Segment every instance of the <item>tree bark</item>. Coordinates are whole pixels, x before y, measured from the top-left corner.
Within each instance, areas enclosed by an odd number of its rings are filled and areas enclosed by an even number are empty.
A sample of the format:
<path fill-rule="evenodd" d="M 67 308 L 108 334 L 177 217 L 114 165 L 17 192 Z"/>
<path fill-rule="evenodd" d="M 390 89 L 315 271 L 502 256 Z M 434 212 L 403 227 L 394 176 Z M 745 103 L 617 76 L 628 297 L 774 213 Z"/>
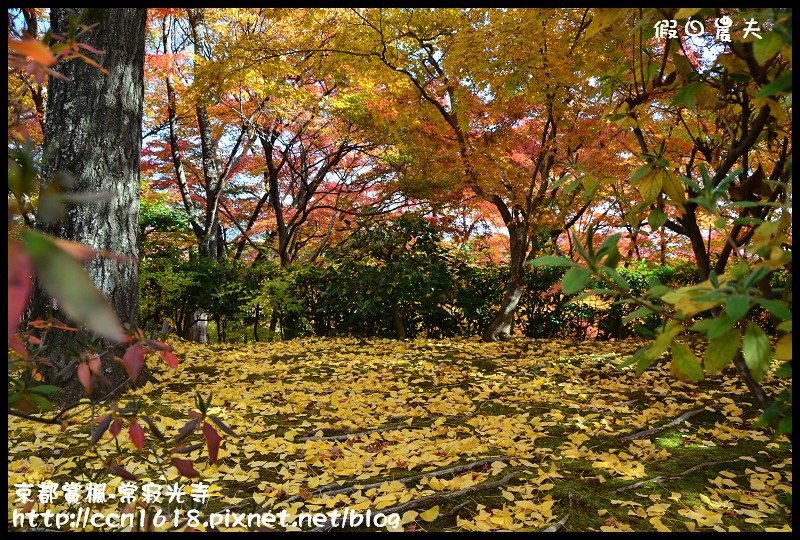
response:
<path fill-rule="evenodd" d="M 528 251 L 528 228 L 525 222 L 512 222 L 507 225 L 509 233 L 510 244 L 511 274 L 502 299 L 500 308 L 492 323 L 484 333 L 482 337 L 484 341 L 490 342 L 509 339 L 513 333 L 514 316 L 519 302 L 523 294 L 525 285 L 524 281 L 525 267 Z"/>
<path fill-rule="evenodd" d="M 400 340 L 405 340 L 406 336 L 405 327 L 404 327 L 402 314 L 399 307 L 397 303 L 395 303 L 392 308 L 392 313 L 396 331 L 397 339 Z"/>
<path fill-rule="evenodd" d="M 104 52 L 98 59 L 109 75 L 78 59 L 68 61 L 55 68 L 69 79 L 49 78 L 44 137 L 45 154 L 49 155 L 42 168 L 42 189 L 73 193 L 113 192 L 114 198 L 70 207 L 64 219 L 57 222 L 47 222 L 40 206 L 37 227 L 51 235 L 125 256 L 128 262 L 96 257 L 87 264 L 87 271 L 97 287 L 108 299 L 122 323 L 137 327 L 139 314 L 138 289 L 139 172 L 144 82 L 144 51 L 146 8 L 95 9 L 79 7 L 83 25 L 99 24 L 82 41 Z M 44 375 L 59 386 L 66 381 L 54 380 L 56 373 L 69 378 L 56 399 L 62 403 L 80 396 L 83 392 L 73 369 L 63 370 L 73 360 L 67 356 L 88 337 L 85 333 L 74 334 L 55 332 L 48 336 L 48 356 L 55 366 Z M 32 296 L 31 313 L 32 318 L 45 317 L 51 313 L 62 321 L 67 319 L 43 290 L 37 286 Z M 70 9 L 51 8 L 52 33 L 64 35 L 68 33 Z M 104 370 L 114 389 L 127 377 L 121 364 L 106 361 Z M 59 181 L 63 174 L 69 175 L 71 181 Z"/>

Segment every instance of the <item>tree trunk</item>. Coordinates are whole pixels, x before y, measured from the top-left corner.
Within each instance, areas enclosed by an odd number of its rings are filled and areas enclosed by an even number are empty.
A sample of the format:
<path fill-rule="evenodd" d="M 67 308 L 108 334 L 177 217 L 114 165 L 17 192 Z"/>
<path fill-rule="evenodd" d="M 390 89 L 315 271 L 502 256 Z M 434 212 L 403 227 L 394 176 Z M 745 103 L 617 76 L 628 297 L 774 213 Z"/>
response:
<path fill-rule="evenodd" d="M 253 330 L 254 341 L 257 342 L 259 341 L 258 331 L 260 311 L 260 304 L 256 304 L 254 321 Z"/>
<path fill-rule="evenodd" d="M 510 339 L 513 332 L 513 322 L 517 307 L 523 293 L 525 284 L 524 280 L 526 259 L 528 251 L 527 223 L 513 222 L 508 225 L 510 244 L 511 274 L 502 299 L 500 309 L 489 327 L 482 336 L 484 341 L 491 342 Z"/>
<path fill-rule="evenodd" d="M 42 171 L 43 189 L 75 193 L 112 192 L 113 199 L 74 205 L 60 222 L 48 222 L 40 206 L 37 227 L 51 235 L 128 257 L 128 262 L 96 257 L 87 264 L 87 271 L 98 288 L 108 299 L 122 323 L 137 327 L 139 314 L 138 291 L 139 172 L 144 80 L 144 51 L 146 8 L 95 9 L 79 7 L 84 25 L 99 25 L 80 40 L 104 52 L 98 59 L 109 75 L 78 59 L 68 61 L 55 68 L 69 79 L 49 78 L 44 136 L 45 160 Z M 69 352 L 88 337 L 85 333 L 74 334 L 55 332 L 48 336 L 48 357 L 56 366 L 45 374 L 55 385 L 65 383 L 56 400 L 64 403 L 80 397 L 83 391 L 75 375 L 74 366 L 64 370 L 74 359 L 68 357 Z M 37 286 L 32 298 L 31 317 L 45 317 L 50 313 L 65 321 L 67 317 L 58 311 L 53 300 Z M 69 26 L 69 9 L 51 8 L 51 27 L 54 34 L 67 35 Z M 122 365 L 116 362 L 104 362 L 104 370 L 114 389 L 127 378 Z M 55 183 L 62 173 L 71 176 L 70 182 Z"/>
<path fill-rule="evenodd" d="M 406 334 L 403 322 L 403 318 L 398 304 L 396 302 L 392 308 L 392 313 L 396 331 L 397 339 L 400 340 L 406 340 Z"/>
<path fill-rule="evenodd" d="M 208 334 L 208 314 L 201 310 L 194 310 L 189 317 L 189 326 L 185 335 L 186 339 L 199 343 L 208 343 L 209 339 Z"/>

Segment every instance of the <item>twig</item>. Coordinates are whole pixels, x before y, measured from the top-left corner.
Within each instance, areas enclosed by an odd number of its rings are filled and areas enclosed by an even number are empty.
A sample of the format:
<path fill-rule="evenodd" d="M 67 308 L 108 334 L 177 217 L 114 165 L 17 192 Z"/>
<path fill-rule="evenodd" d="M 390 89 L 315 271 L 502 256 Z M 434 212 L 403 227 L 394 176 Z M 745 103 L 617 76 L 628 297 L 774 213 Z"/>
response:
<path fill-rule="evenodd" d="M 556 532 L 562 528 L 566 522 L 570 514 L 568 513 L 558 521 L 542 531 L 543 532 Z"/>
<path fill-rule="evenodd" d="M 455 516 L 459 511 L 474 501 L 470 500 L 467 500 L 454 507 L 441 517 L 445 519 Z"/>
<path fill-rule="evenodd" d="M 667 424 L 657 427 L 642 431 L 622 437 L 622 440 L 630 441 L 648 437 L 671 427 L 677 426 L 686 420 L 706 410 L 706 406 L 698 409 L 686 412 Z M 715 408 L 720 408 L 719 403 L 709 406 Z"/>
<path fill-rule="evenodd" d="M 622 492 L 637 488 L 648 483 L 660 483 L 678 478 L 699 470 L 705 468 L 720 464 L 738 461 L 738 459 L 730 460 L 711 462 L 707 462 L 696 465 L 688 469 L 681 473 L 670 475 L 662 475 L 649 479 L 641 481 L 621 487 L 615 490 L 615 492 Z"/>
<path fill-rule="evenodd" d="M 396 513 L 401 514 L 409 510 L 429 505 L 433 503 L 459 497 L 473 492 L 489 490 L 502 486 L 524 471 L 518 470 L 510 473 L 496 481 L 477 484 L 460 490 L 451 492 L 442 492 L 412 500 L 399 506 L 383 509 L 382 512 L 386 515 Z M 323 525 L 310 530 L 310 532 L 324 532 L 330 530 L 332 526 L 330 520 Z"/>

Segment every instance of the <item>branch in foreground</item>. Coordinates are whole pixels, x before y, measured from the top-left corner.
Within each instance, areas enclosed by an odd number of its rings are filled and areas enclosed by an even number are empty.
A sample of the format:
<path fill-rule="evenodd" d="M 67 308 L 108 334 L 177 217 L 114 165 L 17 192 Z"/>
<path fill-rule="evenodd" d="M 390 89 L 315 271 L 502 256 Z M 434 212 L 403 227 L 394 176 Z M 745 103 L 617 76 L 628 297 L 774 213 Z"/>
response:
<path fill-rule="evenodd" d="M 524 471 L 518 470 L 510 473 L 498 480 L 493 482 L 488 482 L 471 486 L 454 492 L 442 492 L 417 499 L 409 501 L 401 505 L 389 508 L 383 509 L 382 513 L 386 515 L 394 513 L 401 514 L 409 510 L 429 505 L 433 503 L 458 497 L 480 491 L 490 490 L 504 485 Z M 324 532 L 330 530 L 332 526 L 329 520 L 326 524 L 309 530 L 309 532 Z"/>
<path fill-rule="evenodd" d="M 622 440 L 631 441 L 651 436 L 664 430 L 678 425 L 690 418 L 705 411 L 710 407 L 715 408 L 719 408 L 720 404 L 715 404 L 713 405 L 686 412 L 667 424 L 657 427 L 635 433 L 622 437 Z"/>

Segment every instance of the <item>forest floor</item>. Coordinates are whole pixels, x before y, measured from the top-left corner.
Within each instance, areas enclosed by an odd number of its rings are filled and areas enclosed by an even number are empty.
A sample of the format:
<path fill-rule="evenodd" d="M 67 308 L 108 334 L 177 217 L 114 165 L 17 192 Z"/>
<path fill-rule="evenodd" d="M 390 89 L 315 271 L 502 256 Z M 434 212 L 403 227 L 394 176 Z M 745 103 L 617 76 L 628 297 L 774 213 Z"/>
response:
<path fill-rule="evenodd" d="M 210 412 L 242 437 L 223 433 L 217 464 L 211 465 L 205 446 L 178 457 L 192 460 L 203 482 L 210 485 L 211 499 L 200 510 L 200 526 L 210 513 L 319 513 L 348 507 L 355 513 L 398 513 L 402 530 L 727 531 L 791 530 L 792 456 L 789 440 L 752 426 L 760 411 L 732 368 L 694 385 L 670 378 L 667 360 L 636 378 L 632 369 L 617 366 L 642 344 L 630 341 L 608 343 L 518 339 L 507 343 L 487 344 L 474 340 L 408 340 L 309 339 L 278 343 L 203 345 L 172 341 L 182 364 L 173 372 L 158 362 L 154 379 L 121 400 L 138 399 L 161 431 L 172 437 L 186 424 L 196 391 L 214 396 Z M 9 417 L 9 529 L 13 510 L 30 510 L 15 499 L 15 484 L 32 483 L 35 498 L 39 482 L 106 482 L 110 493 L 124 481 L 107 472 L 109 456 L 121 455 L 118 464 L 137 477 L 135 483 L 179 484 L 188 491 L 194 482 L 149 449 L 157 442 L 146 429 L 149 444 L 138 454 L 125 426 L 116 439 L 107 432 L 95 447 L 90 447 L 87 425 L 68 426 L 66 430 Z M 97 512 L 123 511 L 117 499 L 91 506 Z M 62 498 L 49 506 L 54 512 L 71 510 Z M 200 429 L 181 444 L 203 443 Z M 189 499 L 177 524 L 185 529 Z M 768 379 L 764 383 L 774 392 L 782 381 Z"/>

